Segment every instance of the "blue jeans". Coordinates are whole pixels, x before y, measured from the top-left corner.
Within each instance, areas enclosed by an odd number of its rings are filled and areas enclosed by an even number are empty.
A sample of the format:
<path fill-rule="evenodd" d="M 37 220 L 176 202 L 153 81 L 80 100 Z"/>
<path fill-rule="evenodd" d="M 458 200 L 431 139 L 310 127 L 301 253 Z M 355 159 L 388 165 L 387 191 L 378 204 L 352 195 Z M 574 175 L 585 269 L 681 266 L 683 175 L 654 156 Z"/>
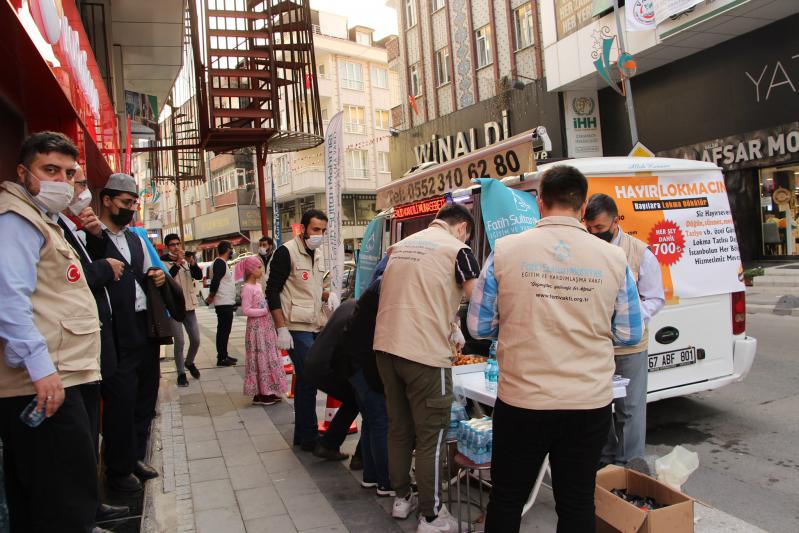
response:
<path fill-rule="evenodd" d="M 295 389 L 294 407 L 295 413 L 294 444 L 304 444 L 318 440 L 318 424 L 316 412 L 316 400 L 317 390 L 304 379 L 304 364 L 311 346 L 316 338 L 316 334 L 311 332 L 297 331 L 291 331 L 294 347 L 289 353 L 294 369 L 296 382 Z"/>
<path fill-rule="evenodd" d="M 626 393 L 626 397 L 614 400 L 614 412 L 608 442 L 603 450 L 602 462 L 624 466 L 631 460 L 635 458 L 643 458 L 645 454 L 648 367 L 648 351 L 644 351 L 632 354 L 615 357 L 616 373 L 630 380 Z"/>
<path fill-rule="evenodd" d="M 363 463 L 363 480 L 369 482 L 377 482 L 380 489 L 388 489 L 391 485 L 388 470 L 388 450 L 387 445 L 388 419 L 385 396 L 371 388 L 366 381 L 363 371 L 359 370 L 348 379 L 356 394 L 356 398 L 363 418 L 361 439 L 360 440 Z"/>

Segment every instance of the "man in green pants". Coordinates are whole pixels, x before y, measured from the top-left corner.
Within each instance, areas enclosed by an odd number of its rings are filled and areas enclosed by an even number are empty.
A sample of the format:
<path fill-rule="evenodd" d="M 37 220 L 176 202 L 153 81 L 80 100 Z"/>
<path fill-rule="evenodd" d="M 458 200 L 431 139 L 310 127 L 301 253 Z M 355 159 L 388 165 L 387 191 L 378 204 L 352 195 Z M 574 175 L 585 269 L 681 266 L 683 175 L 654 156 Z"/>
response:
<path fill-rule="evenodd" d="M 452 393 L 451 360 L 455 347 L 462 347 L 465 341 L 455 319 L 463 294 L 468 298 L 479 274 L 479 265 L 466 242 L 474 232 L 474 221 L 469 211 L 456 203 L 443 206 L 428 228 L 401 241 L 389 249 L 390 259 L 383 278 L 374 344 L 379 372 L 384 385 L 389 419 L 389 473 L 396 495 L 392 516 L 405 520 L 418 504 L 421 515 L 416 533 L 435 533 L 457 531 L 458 523 L 441 503 L 440 477 L 444 438 L 449 422 Z M 416 476 L 419 494 L 411 493 L 410 472 L 414 443 L 416 451 Z"/>

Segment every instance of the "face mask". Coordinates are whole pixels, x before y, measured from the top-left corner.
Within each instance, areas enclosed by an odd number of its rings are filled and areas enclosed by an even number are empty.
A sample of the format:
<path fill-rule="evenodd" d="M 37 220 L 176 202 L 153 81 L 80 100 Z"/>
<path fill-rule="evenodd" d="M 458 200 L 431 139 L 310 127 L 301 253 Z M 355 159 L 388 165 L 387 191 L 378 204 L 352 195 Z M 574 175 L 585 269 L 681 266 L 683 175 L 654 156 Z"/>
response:
<path fill-rule="evenodd" d="M 35 197 L 46 209 L 49 213 L 54 214 L 59 213 L 68 207 L 72 200 L 74 193 L 74 188 L 66 182 L 44 181 L 40 181 L 40 193 Z"/>
<path fill-rule="evenodd" d="M 260 247 L 259 249 L 259 253 L 262 255 L 267 255 L 269 251 L 269 249 L 265 247 Z"/>
<path fill-rule="evenodd" d="M 135 212 L 132 210 L 124 208 L 120 208 L 118 213 L 110 215 L 111 220 L 115 225 L 123 227 L 131 223 Z"/>
<path fill-rule="evenodd" d="M 82 192 L 75 198 L 69 206 L 70 211 L 76 216 L 84 209 L 90 204 L 92 197 L 91 191 L 87 189 Z"/>
<path fill-rule="evenodd" d="M 604 232 L 596 233 L 593 234 L 594 236 L 599 238 L 609 243 L 611 242 L 614 236 L 614 232 L 612 228 Z"/>
<path fill-rule="evenodd" d="M 231 251 L 230 257 L 230 261 L 231 260 L 235 259 L 237 255 L 235 251 Z"/>
<path fill-rule="evenodd" d="M 305 244 L 309 250 L 315 250 L 321 246 L 323 241 L 323 235 L 313 235 L 305 238 Z"/>

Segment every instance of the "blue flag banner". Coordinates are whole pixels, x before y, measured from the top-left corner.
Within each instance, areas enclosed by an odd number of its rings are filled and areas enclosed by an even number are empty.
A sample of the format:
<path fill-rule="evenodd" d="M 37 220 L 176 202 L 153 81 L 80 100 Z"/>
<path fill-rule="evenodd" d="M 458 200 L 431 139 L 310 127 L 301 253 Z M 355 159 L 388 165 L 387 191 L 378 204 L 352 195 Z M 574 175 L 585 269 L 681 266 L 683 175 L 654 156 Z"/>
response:
<path fill-rule="evenodd" d="M 141 237 L 144 242 L 153 267 L 159 268 L 169 275 L 169 271 L 163 263 L 148 236 L 146 229 L 142 227 L 129 226 L 129 230 L 133 233 Z"/>
<path fill-rule="evenodd" d="M 380 261 L 383 255 L 382 245 L 386 219 L 384 216 L 378 216 L 370 222 L 365 231 L 358 256 L 356 268 L 355 291 L 355 299 L 359 298 L 362 293 L 369 287 L 376 267 Z"/>
<path fill-rule="evenodd" d="M 518 233 L 533 228 L 540 218 L 540 214 L 535 197 L 530 193 L 509 188 L 499 180 L 491 178 L 480 178 L 473 180 L 481 185 L 480 193 L 482 217 L 489 245 L 493 249 L 495 240 L 505 236 Z"/>

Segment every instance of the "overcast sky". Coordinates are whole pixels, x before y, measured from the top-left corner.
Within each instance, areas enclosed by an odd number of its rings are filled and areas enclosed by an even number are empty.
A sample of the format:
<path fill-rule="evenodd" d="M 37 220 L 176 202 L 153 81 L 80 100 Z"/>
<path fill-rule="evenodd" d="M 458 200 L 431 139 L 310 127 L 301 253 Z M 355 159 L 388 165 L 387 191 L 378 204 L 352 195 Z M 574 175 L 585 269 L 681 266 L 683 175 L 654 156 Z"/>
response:
<path fill-rule="evenodd" d="M 380 39 L 387 35 L 398 33 L 396 10 L 386 7 L 385 0 L 311 0 L 310 4 L 312 9 L 347 16 L 349 28 L 358 25 L 366 26 L 375 29 L 374 39 Z"/>

